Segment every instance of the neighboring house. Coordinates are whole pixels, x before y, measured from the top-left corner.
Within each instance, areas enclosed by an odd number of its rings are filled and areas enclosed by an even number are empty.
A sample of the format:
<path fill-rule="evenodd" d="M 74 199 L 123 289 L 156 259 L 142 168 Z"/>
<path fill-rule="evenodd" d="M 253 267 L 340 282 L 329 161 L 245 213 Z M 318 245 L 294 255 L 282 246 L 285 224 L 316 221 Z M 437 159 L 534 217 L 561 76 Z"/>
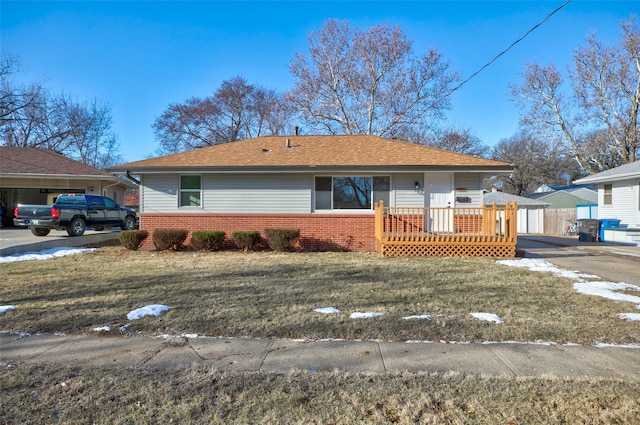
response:
<path fill-rule="evenodd" d="M 508 203 L 517 202 L 518 213 L 517 224 L 517 233 L 544 234 L 544 216 L 545 210 L 548 206 L 548 203 L 541 201 L 502 192 L 493 190 L 484 194 L 484 200 L 485 204 L 490 205 L 495 203 L 497 206 L 504 207 Z"/>
<path fill-rule="evenodd" d="M 603 220 L 615 219 L 619 221 L 620 230 L 612 230 L 609 237 L 605 237 L 605 241 L 640 242 L 640 161 L 636 161 L 577 180 L 576 184 L 597 184 L 598 190 L 598 219 Z"/>
<path fill-rule="evenodd" d="M 224 230 L 229 237 L 233 231 L 248 230 L 262 231 L 265 227 L 292 227 L 301 229 L 300 244 L 307 250 L 337 249 L 364 251 L 373 251 L 377 248 L 374 233 L 374 204 L 380 202 L 392 207 L 410 207 L 422 210 L 426 207 L 452 208 L 461 202 L 467 207 L 481 207 L 483 177 L 501 172 L 510 172 L 514 168 L 506 163 L 464 155 L 400 141 L 367 135 L 340 136 L 274 136 L 243 140 L 115 166 L 109 171 L 140 177 L 140 228 L 150 230 L 163 227 L 176 227 L 191 230 Z"/>
<path fill-rule="evenodd" d="M 544 213 L 544 225 L 545 233 L 559 235 L 565 233 L 570 224 L 574 222 L 580 217 L 591 214 L 591 211 L 596 208 L 597 202 L 597 193 L 595 186 L 579 185 L 562 186 L 560 185 L 544 185 L 535 192 L 526 197 L 549 204 Z M 543 187 L 547 191 L 542 191 Z"/>
<path fill-rule="evenodd" d="M 134 184 L 127 182 L 108 172 L 91 167 L 52 151 L 33 147 L 0 146 L 0 198 L 7 207 L 4 216 L 4 224 L 11 224 L 11 213 L 17 204 L 51 204 L 58 195 L 64 193 L 90 193 L 108 196 L 119 203 L 124 203 L 126 190 L 136 188 Z"/>

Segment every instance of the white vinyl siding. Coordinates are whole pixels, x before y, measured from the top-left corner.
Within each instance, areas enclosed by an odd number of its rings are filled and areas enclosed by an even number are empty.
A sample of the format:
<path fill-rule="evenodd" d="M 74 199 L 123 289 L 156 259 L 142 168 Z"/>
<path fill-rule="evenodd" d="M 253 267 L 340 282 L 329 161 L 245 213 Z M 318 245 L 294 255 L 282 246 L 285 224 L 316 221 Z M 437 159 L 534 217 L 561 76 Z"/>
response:
<path fill-rule="evenodd" d="M 478 173 L 457 173 L 454 177 L 454 189 L 458 190 L 462 189 L 471 190 L 475 190 L 482 189 L 482 176 Z"/>
<path fill-rule="evenodd" d="M 627 180 L 628 181 L 612 182 L 611 200 L 611 205 L 604 204 L 604 184 L 599 184 L 599 199 L 598 218 L 604 219 L 611 218 L 620 219 L 622 225 L 628 225 L 635 226 L 638 208 L 638 190 L 635 181 Z"/>
<path fill-rule="evenodd" d="M 291 214 L 311 212 L 311 191 L 313 179 L 311 175 L 232 174 L 211 174 L 203 176 L 203 208 L 205 212 L 216 213 L 286 213 Z"/>
<path fill-rule="evenodd" d="M 392 175 L 392 206 L 402 207 L 424 208 L 424 193 L 423 189 L 424 181 L 424 174 L 420 173 L 421 174 L 402 174 Z M 420 185 L 420 189 L 416 191 L 415 184 L 417 181 Z"/>
<path fill-rule="evenodd" d="M 142 176 L 141 181 L 140 212 L 172 212 L 177 210 L 178 174 L 170 174 L 154 175 L 151 174 Z"/>

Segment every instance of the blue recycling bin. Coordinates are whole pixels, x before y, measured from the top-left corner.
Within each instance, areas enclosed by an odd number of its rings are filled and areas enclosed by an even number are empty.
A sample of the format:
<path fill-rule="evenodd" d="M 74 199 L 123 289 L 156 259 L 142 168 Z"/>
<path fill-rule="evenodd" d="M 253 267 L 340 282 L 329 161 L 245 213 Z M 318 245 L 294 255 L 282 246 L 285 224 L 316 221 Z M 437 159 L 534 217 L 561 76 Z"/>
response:
<path fill-rule="evenodd" d="M 605 237 L 605 229 L 620 228 L 620 221 L 622 220 L 616 219 L 600 219 L 600 225 L 599 238 L 601 242 L 606 242 Z"/>

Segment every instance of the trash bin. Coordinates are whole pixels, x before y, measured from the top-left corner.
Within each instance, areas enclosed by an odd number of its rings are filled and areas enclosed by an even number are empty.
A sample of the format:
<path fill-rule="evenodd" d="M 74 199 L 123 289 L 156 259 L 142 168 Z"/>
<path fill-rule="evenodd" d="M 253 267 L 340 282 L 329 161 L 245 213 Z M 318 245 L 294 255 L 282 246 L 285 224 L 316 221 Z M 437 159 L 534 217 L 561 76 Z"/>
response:
<path fill-rule="evenodd" d="M 620 227 L 620 221 L 622 220 L 616 219 L 600 219 L 600 223 L 599 238 L 601 242 L 605 242 L 605 229 L 618 228 Z"/>
<path fill-rule="evenodd" d="M 600 225 L 600 220 L 594 219 L 579 219 L 578 222 L 579 240 L 583 242 L 595 242 L 598 240 L 598 236 Z"/>

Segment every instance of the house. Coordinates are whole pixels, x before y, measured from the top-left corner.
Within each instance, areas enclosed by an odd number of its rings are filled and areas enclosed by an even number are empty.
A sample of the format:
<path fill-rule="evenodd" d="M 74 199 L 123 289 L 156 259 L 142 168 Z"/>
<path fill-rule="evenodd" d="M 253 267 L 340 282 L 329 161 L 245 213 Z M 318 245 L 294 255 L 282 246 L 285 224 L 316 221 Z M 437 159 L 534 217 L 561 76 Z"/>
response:
<path fill-rule="evenodd" d="M 619 229 L 608 229 L 603 231 L 604 240 L 617 242 L 640 243 L 640 161 L 636 161 L 576 180 L 575 184 L 597 184 L 598 190 L 597 202 L 598 206 L 598 212 L 597 219 L 614 222 L 618 220 Z"/>
<path fill-rule="evenodd" d="M 108 172 L 94 168 L 50 150 L 32 147 L 0 146 L 0 199 L 6 205 L 3 222 L 8 225 L 12 225 L 11 215 L 14 207 L 20 204 L 51 204 L 60 193 L 91 193 L 105 195 L 120 203 L 124 203 L 124 196 L 127 189 L 136 189 L 136 185 L 123 180 Z"/>
<path fill-rule="evenodd" d="M 464 155 L 396 140 L 367 135 L 297 136 L 272 136 L 243 140 L 125 164 L 110 168 L 112 172 L 137 176 L 140 180 L 140 208 L 141 228 L 149 230 L 165 227 L 177 227 L 189 230 L 224 230 L 228 235 L 239 230 L 261 230 L 267 227 L 292 227 L 301 229 L 300 245 L 307 250 L 337 249 L 361 251 L 380 251 L 381 237 L 376 237 L 376 229 L 390 235 L 381 219 L 400 215 L 388 208 L 405 208 L 405 217 L 429 224 L 421 227 L 421 233 L 431 229 L 436 219 L 441 234 L 454 232 L 454 216 L 441 217 L 425 216 L 425 208 L 444 209 L 450 212 L 456 207 L 465 207 L 470 217 L 472 208 L 482 208 L 482 185 L 484 177 L 514 170 L 511 164 Z M 382 214 L 376 219 L 376 206 Z"/>
<path fill-rule="evenodd" d="M 493 191 L 485 193 L 483 198 L 485 204 L 490 205 L 495 203 L 497 206 L 504 207 L 509 203 L 517 203 L 517 211 L 518 215 L 517 224 L 517 233 L 540 234 L 545 233 L 544 228 L 544 213 L 549 204 L 545 202 L 537 200 L 493 190 Z"/>
<path fill-rule="evenodd" d="M 559 185 L 544 185 L 545 191 L 540 190 L 530 194 L 526 197 L 549 204 L 544 212 L 544 228 L 546 234 L 553 234 L 560 235 L 564 233 L 569 225 L 578 219 L 591 216 L 597 208 L 597 193 L 595 186 L 581 185 L 571 185 L 567 186 Z"/>

